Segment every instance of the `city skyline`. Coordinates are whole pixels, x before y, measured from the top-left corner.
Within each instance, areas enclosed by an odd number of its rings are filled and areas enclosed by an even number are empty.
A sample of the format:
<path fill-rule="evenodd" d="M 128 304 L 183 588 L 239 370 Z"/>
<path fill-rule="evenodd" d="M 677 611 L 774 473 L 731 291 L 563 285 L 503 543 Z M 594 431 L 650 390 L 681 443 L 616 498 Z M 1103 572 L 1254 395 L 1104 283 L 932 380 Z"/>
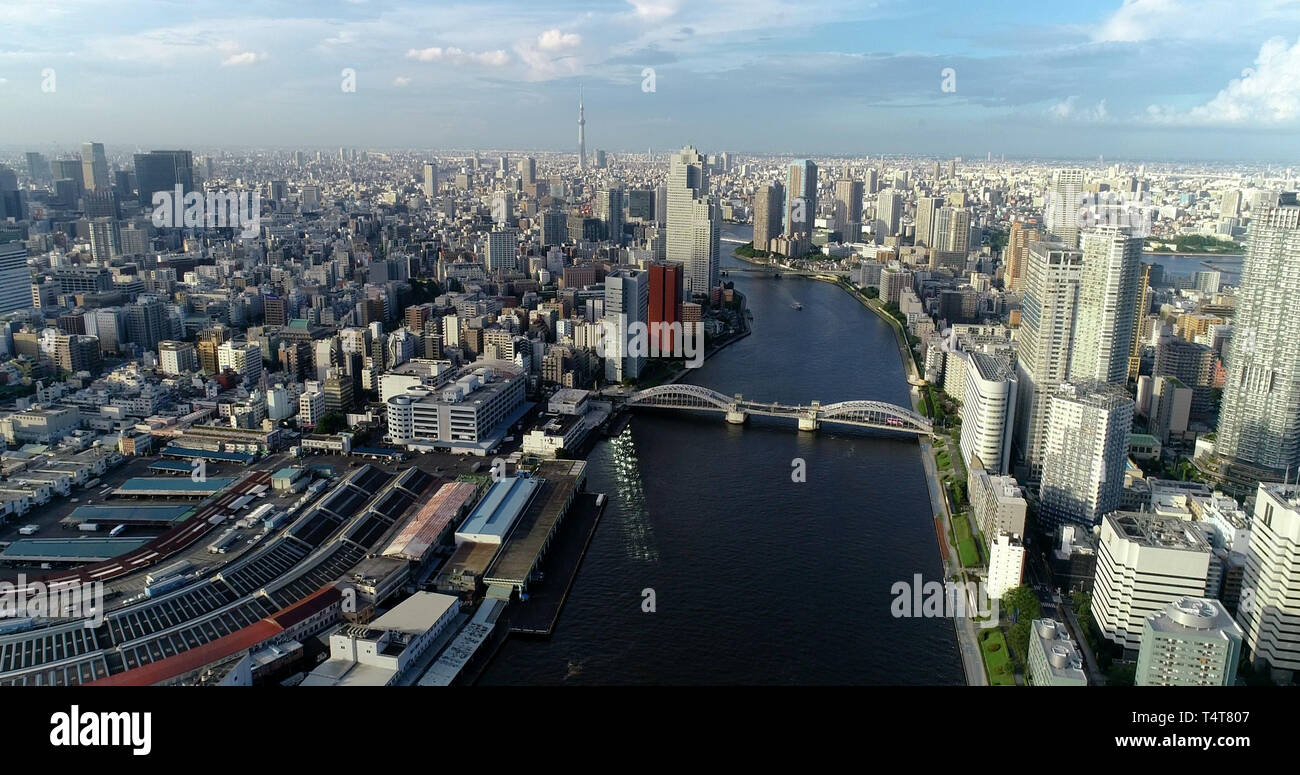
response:
<path fill-rule="evenodd" d="M 778 1 L 736 9 L 666 1 L 607 6 L 576 2 L 542 9 L 506 2 L 489 6 L 335 3 L 304 12 L 276 3 L 257 16 L 211 6 L 195 12 L 205 22 L 160 24 L 165 6 L 144 3 L 98 20 L 94 27 L 66 23 L 103 6 L 82 0 L 39 11 L 6 10 L 0 41 L 0 93 L 13 108 L 0 118 L 0 134 L 14 144 L 81 143 L 87 111 L 98 119 L 92 135 L 109 146 L 315 147 L 454 148 L 481 146 L 573 150 L 573 106 L 584 91 L 589 148 L 670 150 L 687 143 L 749 152 L 830 155 L 860 152 L 1014 157 L 1284 160 L 1300 133 L 1300 40 L 1277 36 L 1300 17 L 1296 5 L 1134 1 L 1096 9 L 1051 9 L 1051 16 L 1011 8 L 994 15 L 948 3 L 922 12 L 891 1 L 866 10 L 838 2 L 806 8 Z M 777 111 L 753 122 L 752 106 L 763 100 L 806 105 L 809 111 Z M 531 121 L 499 123 L 492 108 L 508 102 Z M 387 120 L 356 122 L 358 113 Z"/>

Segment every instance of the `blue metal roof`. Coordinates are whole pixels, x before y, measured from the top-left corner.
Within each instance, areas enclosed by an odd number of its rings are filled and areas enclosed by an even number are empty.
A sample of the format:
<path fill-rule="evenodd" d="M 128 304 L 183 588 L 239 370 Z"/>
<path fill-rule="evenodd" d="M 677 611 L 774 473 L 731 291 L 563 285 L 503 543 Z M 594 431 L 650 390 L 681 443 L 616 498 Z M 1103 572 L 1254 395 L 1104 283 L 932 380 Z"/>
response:
<path fill-rule="evenodd" d="M 179 520 L 192 510 L 193 506 L 183 505 L 178 506 L 164 505 L 84 505 L 74 509 L 68 517 L 75 521 L 80 521 L 110 524 L 117 524 L 139 522 L 174 522 Z"/>
<path fill-rule="evenodd" d="M 63 538 L 21 539 L 13 541 L 0 555 L 4 560 L 82 560 L 87 561 L 104 560 L 130 552 L 148 543 L 152 538 L 71 537 Z"/>
<path fill-rule="evenodd" d="M 365 455 L 370 455 L 394 457 L 401 454 L 403 450 L 390 448 L 366 447 L 352 447 L 352 454 Z"/>
<path fill-rule="evenodd" d="M 169 445 L 160 452 L 161 455 L 191 458 L 200 458 L 223 461 L 250 464 L 255 461 L 255 457 L 249 453 L 213 451 L 183 447 L 174 445 Z"/>
<path fill-rule="evenodd" d="M 209 477 L 203 481 L 195 481 L 185 478 L 161 477 L 135 477 L 125 481 L 116 491 L 125 493 L 165 491 L 183 493 L 199 493 L 216 492 L 231 485 L 235 480 L 230 477 Z"/>
<path fill-rule="evenodd" d="M 457 531 L 459 533 L 494 536 L 503 539 L 518 518 L 523 512 L 532 495 L 540 485 L 540 481 L 526 476 L 516 476 L 494 483 Z"/>
<path fill-rule="evenodd" d="M 179 460 L 161 460 L 154 463 L 149 466 L 150 470 L 170 471 L 179 472 L 192 472 L 194 469 L 190 462 Z"/>

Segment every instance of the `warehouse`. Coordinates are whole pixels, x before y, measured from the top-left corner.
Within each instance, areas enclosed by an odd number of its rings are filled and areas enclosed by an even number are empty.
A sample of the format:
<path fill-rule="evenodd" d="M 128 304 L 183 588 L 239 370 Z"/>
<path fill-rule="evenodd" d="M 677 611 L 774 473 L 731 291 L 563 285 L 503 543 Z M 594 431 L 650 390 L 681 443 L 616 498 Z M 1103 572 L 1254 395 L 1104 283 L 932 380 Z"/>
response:
<path fill-rule="evenodd" d="M 443 485 L 409 520 L 382 552 L 384 556 L 404 559 L 411 562 L 422 563 L 426 560 L 431 550 L 443 542 L 447 532 L 475 499 L 477 492 L 477 486 L 464 482 L 451 482 Z"/>

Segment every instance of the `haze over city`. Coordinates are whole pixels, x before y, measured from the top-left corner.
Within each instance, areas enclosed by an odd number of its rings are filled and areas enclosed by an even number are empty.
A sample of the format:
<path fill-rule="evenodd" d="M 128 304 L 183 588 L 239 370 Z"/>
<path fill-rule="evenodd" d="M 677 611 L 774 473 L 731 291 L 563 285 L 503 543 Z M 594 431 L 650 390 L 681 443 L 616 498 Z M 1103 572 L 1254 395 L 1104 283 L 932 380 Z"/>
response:
<path fill-rule="evenodd" d="M 827 155 L 864 153 L 1077 158 L 1282 160 L 1300 137 L 1300 4 L 1268 0 L 1067 4 L 852 2 L 677 2 L 445 3 L 357 2 L 235 4 L 64 0 L 38 4 L 8 4 L 0 13 L 0 141 L 48 149 L 78 144 L 83 127 L 110 145 L 232 147 L 364 145 L 377 148 L 505 148 L 559 150 L 567 145 L 580 83 L 585 91 L 593 142 L 611 150 L 670 149 L 686 142 L 741 151 Z M 355 71 L 355 92 L 340 89 L 344 67 Z M 57 89 L 42 91 L 42 72 L 54 71 Z M 654 91 L 643 91 L 645 68 L 654 68 Z"/>

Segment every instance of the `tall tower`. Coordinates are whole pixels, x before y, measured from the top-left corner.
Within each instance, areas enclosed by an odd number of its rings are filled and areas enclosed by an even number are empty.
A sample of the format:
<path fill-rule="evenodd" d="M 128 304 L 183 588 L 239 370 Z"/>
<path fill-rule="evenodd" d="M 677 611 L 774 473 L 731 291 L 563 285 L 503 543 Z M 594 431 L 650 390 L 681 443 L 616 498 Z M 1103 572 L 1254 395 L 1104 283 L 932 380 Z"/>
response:
<path fill-rule="evenodd" d="M 578 121 L 578 144 L 579 166 L 580 170 L 586 170 L 585 139 L 585 120 L 581 85 L 580 87 L 580 97 Z"/>
<path fill-rule="evenodd" d="M 1225 362 L 1227 370 L 1215 451 L 1225 462 L 1241 468 L 1240 481 L 1250 483 L 1291 478 L 1300 465 L 1300 316 L 1295 315 L 1295 301 L 1300 288 L 1300 204 L 1295 193 L 1277 195 L 1252 215 L 1231 340 Z"/>
<path fill-rule="evenodd" d="M 1128 373 L 1128 361 L 1131 351 L 1142 245 L 1142 239 L 1128 227 L 1107 226 L 1085 229 L 1080 237 L 1083 265 L 1069 374 L 1072 380 L 1094 380 L 1108 383 L 1125 384 Z"/>
<path fill-rule="evenodd" d="M 685 293 L 688 298 L 696 294 L 707 295 L 718 282 L 719 270 L 720 209 L 709 193 L 708 167 L 704 156 L 692 147 L 688 146 L 672 156 L 666 190 L 667 206 L 666 258 L 668 262 L 682 264 L 684 268 Z"/>

